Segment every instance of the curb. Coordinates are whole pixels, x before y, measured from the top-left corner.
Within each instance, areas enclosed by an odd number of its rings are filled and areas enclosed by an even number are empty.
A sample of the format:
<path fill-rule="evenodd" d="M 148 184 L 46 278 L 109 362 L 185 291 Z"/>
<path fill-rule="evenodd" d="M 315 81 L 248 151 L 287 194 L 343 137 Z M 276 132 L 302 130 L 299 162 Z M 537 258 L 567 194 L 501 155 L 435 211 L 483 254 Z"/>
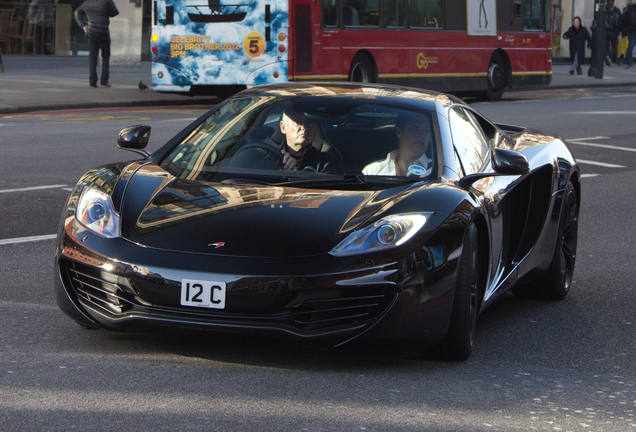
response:
<path fill-rule="evenodd" d="M 618 83 L 614 82 L 615 83 L 605 83 L 583 84 L 562 85 L 552 86 L 548 86 L 541 88 L 534 88 L 534 90 L 540 90 L 553 89 L 557 90 L 572 89 L 598 88 L 628 87 L 636 87 L 636 82 L 630 82 L 626 83 L 622 82 Z M 515 91 L 531 91 L 533 90 L 527 89 L 518 89 Z"/>
<path fill-rule="evenodd" d="M 221 101 L 216 95 L 208 98 L 204 98 L 183 100 L 163 100 L 141 101 L 129 101 L 95 102 L 91 102 L 68 104 L 56 104 L 6 108 L 0 108 L 0 115 L 19 114 L 48 111 L 64 111 L 90 109 L 111 108 L 124 108 L 141 107 L 164 106 L 174 106 L 215 105 Z"/>

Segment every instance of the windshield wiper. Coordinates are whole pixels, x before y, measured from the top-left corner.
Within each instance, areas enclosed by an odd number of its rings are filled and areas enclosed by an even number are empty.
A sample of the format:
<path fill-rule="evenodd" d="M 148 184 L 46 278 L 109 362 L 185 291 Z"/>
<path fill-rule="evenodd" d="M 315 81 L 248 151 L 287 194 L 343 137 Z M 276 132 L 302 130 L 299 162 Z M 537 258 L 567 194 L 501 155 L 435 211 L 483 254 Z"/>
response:
<path fill-rule="evenodd" d="M 270 182 L 266 182 L 257 180 L 249 179 L 225 179 L 220 182 L 222 184 L 249 184 L 262 185 L 269 186 L 273 184 Z"/>
<path fill-rule="evenodd" d="M 318 178 L 314 177 L 307 179 L 292 181 L 289 178 L 289 181 L 283 183 L 279 183 L 276 185 L 293 186 L 305 185 L 318 186 L 322 186 L 335 184 L 340 186 L 344 183 L 359 184 L 367 184 L 367 177 L 360 171 L 350 171 L 341 176 L 336 176 L 320 177 Z"/>

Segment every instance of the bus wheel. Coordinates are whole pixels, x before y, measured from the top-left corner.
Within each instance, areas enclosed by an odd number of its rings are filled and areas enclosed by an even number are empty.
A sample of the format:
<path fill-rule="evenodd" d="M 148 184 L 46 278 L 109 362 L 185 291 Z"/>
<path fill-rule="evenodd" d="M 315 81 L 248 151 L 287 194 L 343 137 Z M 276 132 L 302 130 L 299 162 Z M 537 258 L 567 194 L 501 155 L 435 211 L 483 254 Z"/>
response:
<path fill-rule="evenodd" d="M 488 89 L 483 93 L 483 98 L 490 101 L 495 101 L 500 100 L 507 85 L 507 76 L 505 60 L 500 55 L 496 54 L 492 56 L 490 61 L 487 74 L 488 84 Z"/>
<path fill-rule="evenodd" d="M 353 82 L 368 83 L 372 83 L 376 81 L 375 67 L 372 61 L 367 55 L 359 53 L 354 56 L 350 69 L 349 76 L 349 81 Z"/>

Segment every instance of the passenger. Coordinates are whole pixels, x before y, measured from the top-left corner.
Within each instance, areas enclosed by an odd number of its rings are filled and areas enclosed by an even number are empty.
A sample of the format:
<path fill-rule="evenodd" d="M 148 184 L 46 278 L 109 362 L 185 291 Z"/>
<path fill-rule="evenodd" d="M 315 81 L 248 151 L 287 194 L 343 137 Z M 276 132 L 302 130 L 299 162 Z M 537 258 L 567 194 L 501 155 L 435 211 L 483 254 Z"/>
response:
<path fill-rule="evenodd" d="M 338 174 L 341 170 L 341 160 L 336 150 L 323 140 L 314 143 L 319 131 L 319 125 L 309 122 L 304 114 L 293 110 L 292 107 L 288 107 L 282 112 L 280 123 L 280 129 L 284 136 L 281 146 L 283 155 L 283 169 L 310 170 L 320 173 Z"/>
<path fill-rule="evenodd" d="M 364 175 L 388 175 L 425 177 L 431 174 L 433 165 L 432 161 L 426 153 L 431 146 L 432 135 L 430 120 L 424 115 L 412 113 L 402 113 L 397 116 L 395 131 L 399 141 L 399 148 L 389 153 L 385 159 L 367 165 L 363 170 Z"/>

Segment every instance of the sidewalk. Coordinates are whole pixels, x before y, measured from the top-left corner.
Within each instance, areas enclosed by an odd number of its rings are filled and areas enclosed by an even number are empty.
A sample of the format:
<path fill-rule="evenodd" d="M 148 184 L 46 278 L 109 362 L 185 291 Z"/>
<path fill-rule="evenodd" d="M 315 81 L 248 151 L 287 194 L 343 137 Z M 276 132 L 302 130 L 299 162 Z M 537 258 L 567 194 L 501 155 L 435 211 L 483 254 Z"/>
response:
<path fill-rule="evenodd" d="M 5 73 L 0 73 L 0 114 L 18 113 L 36 111 L 120 107 L 176 105 L 213 105 L 219 101 L 215 96 L 187 96 L 178 94 L 153 92 L 151 84 L 151 62 L 143 62 L 139 65 L 111 65 L 110 78 L 111 88 L 91 88 L 88 83 L 88 57 L 26 56 L 3 56 Z M 138 86 L 141 81 L 150 88 L 141 92 Z"/>
<path fill-rule="evenodd" d="M 5 73 L 0 73 L 0 114 L 7 114 L 38 111 L 118 107 L 178 105 L 213 105 L 219 101 L 215 96 L 189 96 L 177 94 L 154 92 L 151 87 L 151 62 L 143 62 L 139 65 L 111 65 L 111 88 L 91 88 L 88 84 L 88 57 L 3 56 Z M 624 66 L 612 66 L 604 68 L 604 78 L 600 80 L 586 76 L 590 65 L 584 65 L 584 75 L 569 75 L 570 65 L 557 62 L 553 66 L 552 84 L 547 89 L 628 86 L 636 86 L 636 66 L 627 70 Z M 140 80 L 150 88 L 142 92 L 138 87 Z"/>

